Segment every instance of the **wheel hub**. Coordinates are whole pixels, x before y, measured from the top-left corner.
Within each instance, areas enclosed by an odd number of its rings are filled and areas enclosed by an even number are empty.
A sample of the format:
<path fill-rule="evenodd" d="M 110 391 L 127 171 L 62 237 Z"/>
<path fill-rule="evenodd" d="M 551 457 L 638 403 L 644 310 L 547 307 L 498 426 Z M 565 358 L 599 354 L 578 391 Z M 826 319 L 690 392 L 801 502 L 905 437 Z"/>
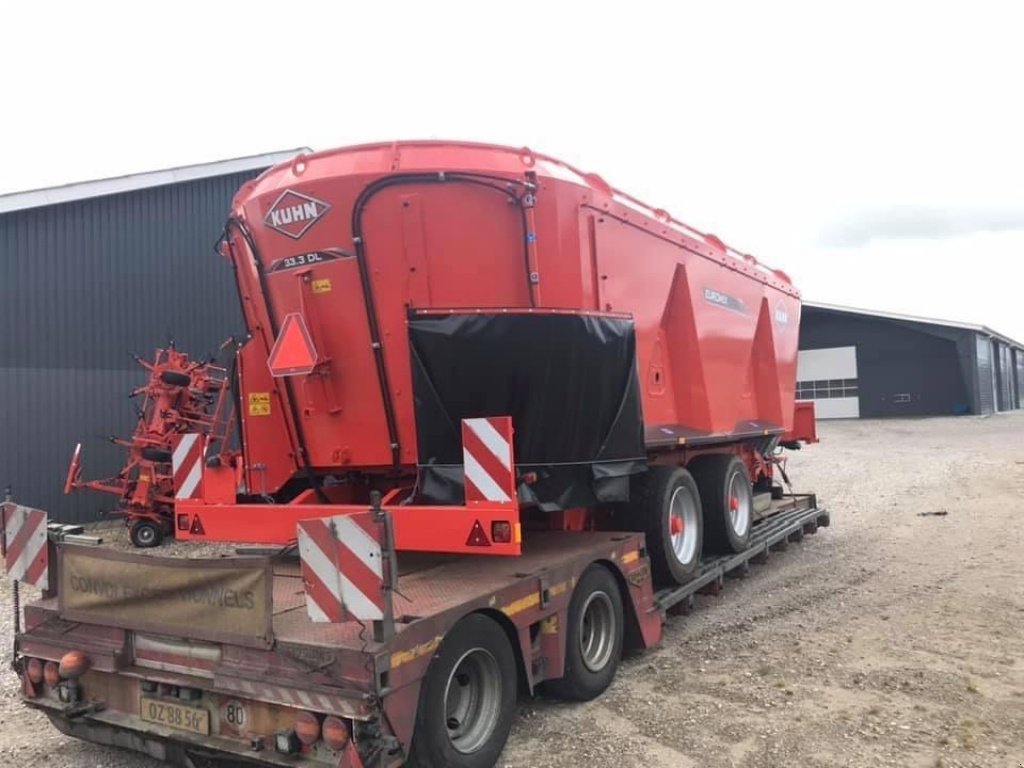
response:
<path fill-rule="evenodd" d="M 681 564 L 688 564 L 696 557 L 697 541 L 697 518 L 699 511 L 696 502 L 688 491 L 681 487 L 676 489 L 671 498 L 670 502 L 668 523 L 672 554 Z"/>
<path fill-rule="evenodd" d="M 445 696 L 446 711 L 445 720 L 450 741 L 455 750 L 463 754 L 470 754 L 481 748 L 491 736 L 498 722 L 500 713 L 502 684 L 501 676 L 497 661 L 490 652 L 482 648 L 475 648 L 466 652 L 454 667 L 447 684 Z"/>
<path fill-rule="evenodd" d="M 595 591 L 589 595 L 582 609 L 582 619 L 580 623 L 580 654 L 585 666 L 592 672 L 598 672 L 604 669 L 611 659 L 614 648 L 616 633 L 616 619 L 611 600 L 608 594 L 602 591 Z"/>

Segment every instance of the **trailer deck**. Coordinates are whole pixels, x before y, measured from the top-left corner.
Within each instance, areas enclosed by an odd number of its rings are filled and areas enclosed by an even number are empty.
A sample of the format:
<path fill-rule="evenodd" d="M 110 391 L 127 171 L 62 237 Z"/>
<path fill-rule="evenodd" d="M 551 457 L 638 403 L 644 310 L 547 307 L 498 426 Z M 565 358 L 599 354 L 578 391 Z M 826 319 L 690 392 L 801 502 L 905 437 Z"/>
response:
<path fill-rule="evenodd" d="M 773 502 L 773 511 L 754 526 L 751 533 L 750 546 L 741 553 L 704 559 L 699 574 L 691 581 L 678 587 L 659 590 L 655 597 L 658 608 L 667 613 L 688 613 L 692 606 L 693 596 L 702 592 L 716 594 L 723 588 L 725 577 L 733 575 L 746 575 L 750 562 L 765 562 L 773 549 L 781 549 L 788 541 L 800 541 L 805 534 L 815 534 L 819 527 L 828 527 L 830 523 L 829 511 L 819 509 L 815 494 L 791 494 Z"/>

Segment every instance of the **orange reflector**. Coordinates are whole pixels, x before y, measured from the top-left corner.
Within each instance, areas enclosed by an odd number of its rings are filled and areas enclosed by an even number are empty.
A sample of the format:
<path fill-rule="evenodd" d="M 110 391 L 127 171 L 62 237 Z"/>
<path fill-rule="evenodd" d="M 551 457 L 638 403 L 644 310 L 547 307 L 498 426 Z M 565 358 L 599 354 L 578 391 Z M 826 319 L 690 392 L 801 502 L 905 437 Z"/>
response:
<path fill-rule="evenodd" d="M 344 749 L 348 742 L 350 737 L 349 731 L 347 726 L 343 720 L 337 717 L 329 716 L 323 721 L 323 739 L 325 744 L 332 749 L 336 751 L 340 751 Z"/>
<path fill-rule="evenodd" d="M 294 726 L 294 730 L 297 737 L 302 744 L 309 746 L 313 744 L 320 738 L 321 732 L 321 724 L 319 718 L 315 715 L 309 712 L 302 712 L 297 715 Z"/>
<path fill-rule="evenodd" d="M 311 374 L 317 365 L 318 355 L 302 315 L 298 313 L 291 313 L 286 316 L 268 359 L 268 366 L 273 377 L 282 377 Z"/>
<path fill-rule="evenodd" d="M 479 520 L 474 523 L 465 546 L 475 546 L 490 547 L 491 543 L 486 534 Z"/>
<path fill-rule="evenodd" d="M 89 669 L 89 659 L 85 653 L 76 650 L 67 653 L 60 659 L 59 672 L 60 677 L 68 679 L 76 679 L 82 676 Z"/>
<path fill-rule="evenodd" d="M 60 681 L 60 676 L 58 664 L 55 662 L 50 661 L 45 664 L 43 673 L 46 684 L 51 687 L 56 687 Z"/>
<path fill-rule="evenodd" d="M 491 526 L 492 534 L 492 540 L 496 543 L 511 543 L 512 539 L 512 527 L 510 521 L 493 521 Z"/>
<path fill-rule="evenodd" d="M 43 666 L 43 662 L 39 659 L 33 658 L 28 661 L 26 671 L 27 677 L 32 683 L 37 685 L 43 682 L 44 677 Z"/>

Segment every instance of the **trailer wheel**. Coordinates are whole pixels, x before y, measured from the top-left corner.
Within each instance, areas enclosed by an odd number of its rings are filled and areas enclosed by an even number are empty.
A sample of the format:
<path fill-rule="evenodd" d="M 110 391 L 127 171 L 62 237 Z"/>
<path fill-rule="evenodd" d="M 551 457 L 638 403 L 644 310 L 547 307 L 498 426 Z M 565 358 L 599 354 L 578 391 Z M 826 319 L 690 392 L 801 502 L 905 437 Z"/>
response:
<path fill-rule="evenodd" d="M 707 544 L 710 551 L 722 553 L 739 552 L 748 546 L 751 532 L 753 509 L 753 492 L 749 473 L 744 463 L 737 457 L 731 454 L 713 454 L 695 458 L 689 465 L 698 486 L 702 500 Z"/>
<path fill-rule="evenodd" d="M 160 378 L 165 383 L 171 386 L 186 387 L 191 384 L 191 377 L 189 374 L 177 371 L 166 370 L 161 372 Z"/>
<path fill-rule="evenodd" d="M 697 485 L 688 471 L 680 467 L 649 466 L 648 471 L 635 479 L 631 494 L 630 508 L 645 532 L 647 549 L 656 586 L 673 586 L 689 581 L 699 571 L 703 540 L 703 522 L 701 512 L 701 498 Z"/>
<path fill-rule="evenodd" d="M 505 744 L 513 721 L 518 681 L 517 667 L 509 639 L 496 621 L 480 614 L 471 614 L 458 622 L 450 631 L 432 660 L 422 687 L 417 711 L 409 765 L 424 768 L 435 766 L 450 766 L 454 768 L 489 768 L 495 764 Z"/>
<path fill-rule="evenodd" d="M 132 523 L 129 529 L 129 536 L 132 544 L 138 548 L 152 548 L 157 546 L 163 541 L 164 533 L 162 526 L 152 520 L 142 519 Z"/>
<path fill-rule="evenodd" d="M 148 446 L 141 448 L 141 455 L 143 459 L 157 463 L 171 463 L 172 459 L 172 452 L 164 449 Z"/>
<path fill-rule="evenodd" d="M 615 676 L 621 656 L 624 624 L 622 599 L 618 584 L 607 568 L 596 564 L 590 566 L 582 575 L 573 592 L 568 611 L 564 676 L 544 683 L 545 690 L 560 698 L 577 701 L 591 700 L 605 691 Z"/>

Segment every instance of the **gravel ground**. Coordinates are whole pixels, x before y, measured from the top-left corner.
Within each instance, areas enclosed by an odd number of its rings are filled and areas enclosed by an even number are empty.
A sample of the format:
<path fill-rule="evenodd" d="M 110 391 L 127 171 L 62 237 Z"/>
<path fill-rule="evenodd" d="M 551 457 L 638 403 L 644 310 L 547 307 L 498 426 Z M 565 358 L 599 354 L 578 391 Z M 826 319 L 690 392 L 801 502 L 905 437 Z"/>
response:
<path fill-rule="evenodd" d="M 590 768 L 764 768 L 778 766 L 1018 767 L 1024 762 L 1024 536 L 1017 521 L 1024 499 L 1024 413 L 987 418 L 822 423 L 822 442 L 793 457 L 790 468 L 798 489 L 813 489 L 832 512 L 833 526 L 754 567 L 749 578 L 730 582 L 721 597 L 700 597 L 695 614 L 670 621 L 661 647 L 625 661 L 611 689 L 599 701 L 572 706 L 540 699 L 525 701 L 501 764 L 507 768 L 586 766 Z M 27 768 L 157 768 L 150 760 L 69 740 L 17 703 L 17 681 L 8 673 L 0 675 L 0 765 Z M 11 626 L 9 586 L 0 586 L 0 637 L 9 639 Z M 5 670 L 11 652 L 6 643 L 1 658 Z M 946 510 L 947 516 L 919 515 Z"/>

